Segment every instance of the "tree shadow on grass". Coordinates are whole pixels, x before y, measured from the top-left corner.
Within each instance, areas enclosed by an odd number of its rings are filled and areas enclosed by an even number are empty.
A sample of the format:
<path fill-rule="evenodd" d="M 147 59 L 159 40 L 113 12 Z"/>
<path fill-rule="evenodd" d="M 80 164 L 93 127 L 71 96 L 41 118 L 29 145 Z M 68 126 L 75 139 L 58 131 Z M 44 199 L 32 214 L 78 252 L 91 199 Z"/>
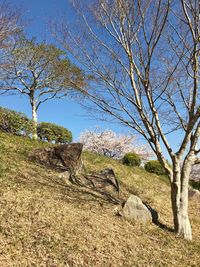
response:
<path fill-rule="evenodd" d="M 70 182 L 66 183 L 61 179 L 59 179 L 59 172 L 53 172 L 55 173 L 48 172 L 44 175 L 42 175 L 37 171 L 34 173 L 32 169 L 31 171 L 25 171 L 27 172 L 16 177 L 15 182 L 26 185 L 33 189 L 40 187 L 44 187 L 50 190 L 53 194 L 57 193 L 63 200 L 69 201 L 75 203 L 84 203 L 82 202 L 93 204 L 98 203 L 101 205 L 106 204 L 110 204 L 115 205 L 120 204 L 122 200 L 118 196 L 117 194 L 115 195 L 103 190 L 95 188 L 91 188 L 83 185 L 77 182 L 70 183 Z"/>
<path fill-rule="evenodd" d="M 158 212 L 154 209 L 146 202 L 142 203 L 146 206 L 151 213 L 152 218 L 152 222 L 160 228 L 169 232 L 174 232 L 173 228 L 169 227 L 166 225 L 160 222 L 159 219 Z"/>

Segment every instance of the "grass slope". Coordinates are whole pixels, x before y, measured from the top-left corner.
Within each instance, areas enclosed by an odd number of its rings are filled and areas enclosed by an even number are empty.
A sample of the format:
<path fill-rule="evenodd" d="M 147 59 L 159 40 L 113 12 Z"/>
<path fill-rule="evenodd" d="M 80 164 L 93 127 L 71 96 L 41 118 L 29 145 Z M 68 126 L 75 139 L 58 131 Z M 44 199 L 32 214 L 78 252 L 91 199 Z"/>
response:
<path fill-rule="evenodd" d="M 159 212 L 162 223 L 166 229 L 162 229 L 154 224 L 142 225 L 125 221 L 114 214 L 115 205 L 107 201 L 104 197 L 93 192 L 77 186 L 64 184 L 58 181 L 57 173 L 27 160 L 27 155 L 33 148 L 45 146 L 45 144 L 28 140 L 22 137 L 15 137 L 0 132 L 0 179 L 1 183 L 0 190 L 0 267 L 23 267 L 27 266 L 46 267 L 79 267 L 83 266 L 100 267 L 157 266 L 200 266 L 200 210 L 199 203 L 190 202 L 190 214 L 194 238 L 191 243 L 178 238 L 166 228 L 172 228 L 172 217 L 170 205 L 170 189 L 167 181 L 163 178 L 147 173 L 142 169 L 123 166 L 116 161 L 89 153 L 84 153 L 84 160 L 87 170 L 100 170 L 106 167 L 110 167 L 114 169 L 120 182 L 123 198 L 131 193 L 137 194 Z"/>

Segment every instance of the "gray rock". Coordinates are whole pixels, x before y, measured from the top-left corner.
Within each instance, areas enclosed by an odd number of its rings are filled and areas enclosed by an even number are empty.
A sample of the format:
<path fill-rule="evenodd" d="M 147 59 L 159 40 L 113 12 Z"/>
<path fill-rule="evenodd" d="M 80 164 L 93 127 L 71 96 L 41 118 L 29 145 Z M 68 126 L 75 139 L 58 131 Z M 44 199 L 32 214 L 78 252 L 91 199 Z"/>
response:
<path fill-rule="evenodd" d="M 134 195 L 130 195 L 130 196 L 124 205 L 121 212 L 120 211 L 120 215 L 124 217 L 125 219 L 130 220 L 139 221 L 137 222 L 145 223 L 152 222 L 152 217 L 151 213 L 147 207 L 145 206 L 140 198 Z"/>

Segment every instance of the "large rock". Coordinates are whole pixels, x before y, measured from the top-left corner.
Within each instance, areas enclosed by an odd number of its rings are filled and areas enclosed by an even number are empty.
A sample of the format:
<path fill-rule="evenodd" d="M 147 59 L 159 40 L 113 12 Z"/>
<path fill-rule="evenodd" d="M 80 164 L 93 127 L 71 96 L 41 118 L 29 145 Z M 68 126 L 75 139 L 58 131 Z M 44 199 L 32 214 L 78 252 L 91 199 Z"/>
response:
<path fill-rule="evenodd" d="M 97 189 L 101 190 L 106 191 L 116 192 L 119 193 L 119 185 L 114 172 L 112 169 L 107 168 L 99 172 L 94 172 L 87 175 L 84 175 L 82 178 L 83 183 L 87 186 Z"/>
<path fill-rule="evenodd" d="M 40 149 L 36 149 L 30 154 L 30 158 L 37 161 L 39 163 L 51 168 L 62 171 L 67 171 L 72 175 L 76 175 L 81 171 L 82 167 L 82 161 L 81 157 L 83 145 L 79 143 L 74 143 L 70 144 L 60 145 L 53 147 Z"/>
<path fill-rule="evenodd" d="M 138 222 L 145 223 L 152 222 L 152 217 L 151 213 L 147 207 L 145 206 L 140 198 L 134 195 L 130 195 L 130 196 L 124 205 L 120 214 L 122 216 L 126 219 L 129 220 L 140 221 Z"/>

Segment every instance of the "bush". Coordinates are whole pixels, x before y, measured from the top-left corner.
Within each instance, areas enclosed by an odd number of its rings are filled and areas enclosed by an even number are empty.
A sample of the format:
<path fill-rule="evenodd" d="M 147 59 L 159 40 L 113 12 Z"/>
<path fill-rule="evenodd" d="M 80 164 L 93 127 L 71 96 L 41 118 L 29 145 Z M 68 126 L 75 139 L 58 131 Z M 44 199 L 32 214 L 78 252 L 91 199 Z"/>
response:
<path fill-rule="evenodd" d="M 166 174 L 166 172 L 164 168 L 162 166 L 158 160 L 150 160 L 152 161 L 148 161 L 145 165 L 145 170 L 151 173 L 154 173 L 158 175 L 162 175 Z"/>
<path fill-rule="evenodd" d="M 72 140 L 72 133 L 68 130 L 66 128 L 50 123 L 45 122 L 38 124 L 37 130 L 38 138 L 41 140 L 53 143 L 59 144 L 63 144 L 70 143 Z"/>
<path fill-rule="evenodd" d="M 133 153 L 126 153 L 122 159 L 122 163 L 129 166 L 140 166 L 141 162 L 141 160 L 139 156 L 137 154 Z"/>
<path fill-rule="evenodd" d="M 26 117 L 23 113 L 20 113 L 15 111 L 0 107 L 0 130 L 3 131 L 16 135 L 19 135 L 28 136 L 32 133 L 33 129 L 33 122 Z"/>

